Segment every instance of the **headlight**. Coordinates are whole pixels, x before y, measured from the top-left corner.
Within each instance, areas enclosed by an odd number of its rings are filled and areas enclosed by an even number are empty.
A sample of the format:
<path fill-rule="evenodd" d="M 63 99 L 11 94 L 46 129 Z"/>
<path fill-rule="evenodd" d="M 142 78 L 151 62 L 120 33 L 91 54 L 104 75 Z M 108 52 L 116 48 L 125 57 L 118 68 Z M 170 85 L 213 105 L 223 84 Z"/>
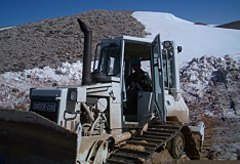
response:
<path fill-rule="evenodd" d="M 70 94 L 70 100 L 73 101 L 77 101 L 77 91 L 71 91 Z"/>
<path fill-rule="evenodd" d="M 107 108 L 108 103 L 106 98 L 99 98 L 97 102 L 97 108 L 100 112 L 104 112 Z"/>
<path fill-rule="evenodd" d="M 163 44 L 164 48 L 170 48 L 172 45 L 171 41 L 164 41 Z"/>

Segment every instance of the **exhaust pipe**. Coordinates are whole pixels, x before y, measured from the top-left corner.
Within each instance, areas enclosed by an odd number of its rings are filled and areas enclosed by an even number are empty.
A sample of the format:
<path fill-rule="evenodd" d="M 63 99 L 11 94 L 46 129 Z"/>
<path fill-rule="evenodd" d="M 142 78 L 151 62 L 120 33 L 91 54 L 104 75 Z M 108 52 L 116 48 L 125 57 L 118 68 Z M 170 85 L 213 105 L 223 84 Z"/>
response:
<path fill-rule="evenodd" d="M 89 85 L 91 81 L 90 71 L 91 69 L 91 49 L 92 35 L 92 31 L 90 31 L 87 27 L 84 22 L 83 22 L 79 19 L 77 19 L 78 22 L 80 26 L 81 31 L 84 33 L 84 47 L 83 60 L 83 64 L 82 81 L 82 85 Z"/>

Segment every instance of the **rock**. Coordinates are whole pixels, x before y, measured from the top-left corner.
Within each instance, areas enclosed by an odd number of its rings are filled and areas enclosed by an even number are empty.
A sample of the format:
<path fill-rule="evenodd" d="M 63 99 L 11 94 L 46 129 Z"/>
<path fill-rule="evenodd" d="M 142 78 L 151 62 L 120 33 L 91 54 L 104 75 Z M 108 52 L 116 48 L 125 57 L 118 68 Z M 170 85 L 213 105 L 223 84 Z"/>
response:
<path fill-rule="evenodd" d="M 66 61 L 72 63 L 82 59 L 83 45 L 83 34 L 80 30 L 78 25 L 77 18 L 82 19 L 91 29 L 93 33 L 92 56 L 94 53 L 96 44 L 100 42 L 100 40 L 108 37 L 124 35 L 129 35 L 137 37 L 143 37 L 146 35 L 145 28 L 141 23 L 131 16 L 132 12 L 128 11 L 114 11 L 116 12 L 101 10 L 96 10 L 92 11 L 89 11 L 66 17 L 56 18 L 18 26 L 7 30 L 1 31 L 0 38 L 5 38 L 0 40 L 1 47 L 0 52 L 0 73 L 11 71 L 23 71 L 24 69 L 41 68 L 51 65 L 52 68 L 56 68 Z M 28 62 L 24 61 L 28 58 Z M 68 52 L 68 57 L 65 56 Z M 77 52 L 77 55 L 73 55 Z"/>
<path fill-rule="evenodd" d="M 238 77 L 240 77 L 240 65 L 233 60 L 230 56 L 225 56 L 224 58 L 220 58 L 203 56 L 199 59 L 194 58 L 184 67 L 180 71 L 180 75 L 181 87 L 183 90 L 183 96 L 188 106 L 193 107 L 197 105 L 198 109 L 196 110 L 190 108 L 190 118 L 202 115 L 202 112 L 206 114 L 207 113 L 213 116 L 222 118 L 221 117 L 226 114 L 224 111 L 231 108 L 235 110 L 235 114 L 238 115 L 240 114 L 240 101 L 239 103 L 240 95 L 240 90 L 238 86 L 240 86 L 240 81 Z"/>
<path fill-rule="evenodd" d="M 14 89 L 13 87 L 12 92 L 19 92 L 19 89 L 15 88 Z"/>

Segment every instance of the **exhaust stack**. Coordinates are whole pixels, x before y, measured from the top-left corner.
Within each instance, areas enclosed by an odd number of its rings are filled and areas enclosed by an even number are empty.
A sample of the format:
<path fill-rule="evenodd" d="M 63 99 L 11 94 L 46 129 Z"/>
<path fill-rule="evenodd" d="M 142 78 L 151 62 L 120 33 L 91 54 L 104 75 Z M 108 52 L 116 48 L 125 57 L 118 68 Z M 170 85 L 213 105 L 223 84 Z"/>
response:
<path fill-rule="evenodd" d="M 91 81 L 90 71 L 91 69 L 91 49 L 92 35 L 92 31 L 90 31 L 87 27 L 84 22 L 83 22 L 79 19 L 77 19 L 78 22 L 80 26 L 81 31 L 84 33 L 84 47 L 83 60 L 83 64 L 82 81 L 82 85 L 89 85 Z"/>

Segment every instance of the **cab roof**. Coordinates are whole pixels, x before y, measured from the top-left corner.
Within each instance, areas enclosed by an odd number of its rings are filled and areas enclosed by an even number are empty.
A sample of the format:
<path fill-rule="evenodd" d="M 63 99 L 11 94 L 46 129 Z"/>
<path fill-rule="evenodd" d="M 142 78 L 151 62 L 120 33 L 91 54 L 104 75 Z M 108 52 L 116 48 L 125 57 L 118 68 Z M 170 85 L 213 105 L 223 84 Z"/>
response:
<path fill-rule="evenodd" d="M 135 42 L 151 44 L 153 41 L 153 40 L 147 38 L 143 38 L 135 37 L 127 36 L 123 35 L 125 36 L 113 37 L 101 40 L 103 41 L 101 42 L 110 42 L 112 40 L 125 40 L 127 42 Z"/>

